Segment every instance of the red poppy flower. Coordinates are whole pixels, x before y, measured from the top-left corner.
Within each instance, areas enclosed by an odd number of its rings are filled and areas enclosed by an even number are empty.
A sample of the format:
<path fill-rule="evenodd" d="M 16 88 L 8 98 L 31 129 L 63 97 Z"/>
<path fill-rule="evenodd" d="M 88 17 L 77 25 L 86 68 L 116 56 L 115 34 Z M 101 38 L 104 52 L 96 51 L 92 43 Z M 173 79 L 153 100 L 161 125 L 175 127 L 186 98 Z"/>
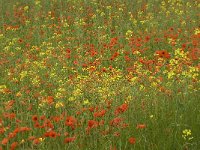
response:
<path fill-rule="evenodd" d="M 146 128 L 146 125 L 144 124 L 138 124 L 137 127 L 137 129 L 142 129 Z"/>
<path fill-rule="evenodd" d="M 19 142 L 13 142 L 11 145 L 10 150 L 13 150 L 17 147 L 18 143 Z"/>
<path fill-rule="evenodd" d="M 17 116 L 16 115 L 15 113 L 6 113 L 5 112 L 4 117 L 9 119 L 13 119 Z"/>
<path fill-rule="evenodd" d="M 130 144 L 135 144 L 136 143 L 136 139 L 134 137 L 130 137 L 128 140 Z"/>
<path fill-rule="evenodd" d="M 126 128 L 130 126 L 128 125 L 130 124 L 124 123 L 122 124 L 122 128 Z"/>
<path fill-rule="evenodd" d="M 89 110 L 90 112 L 94 112 L 95 108 L 96 107 L 90 107 Z"/>
<path fill-rule="evenodd" d="M 40 128 L 41 127 L 38 121 L 37 120 L 34 124 L 35 129 L 36 128 Z"/>
<path fill-rule="evenodd" d="M 64 143 L 69 143 L 75 141 L 76 137 L 67 137 L 66 139 L 65 137 Z"/>
<path fill-rule="evenodd" d="M 38 120 L 38 117 L 35 115 L 32 116 L 32 121 L 34 121 L 34 122 Z"/>
<path fill-rule="evenodd" d="M 31 136 L 27 139 L 31 141 L 32 140 L 36 139 L 36 137 L 35 136 Z"/>
<path fill-rule="evenodd" d="M 2 145 L 6 145 L 8 143 L 9 139 L 8 138 L 4 138 L 1 142 Z"/>
<path fill-rule="evenodd" d="M 51 104 L 55 101 L 54 100 L 53 96 L 48 96 L 47 99 L 48 104 Z"/>
<path fill-rule="evenodd" d="M 38 138 L 37 138 L 33 140 L 33 144 L 36 145 L 40 143 L 40 139 Z"/>
<path fill-rule="evenodd" d="M 13 138 L 17 135 L 16 134 L 15 132 L 11 133 L 13 132 L 9 133 L 8 138 L 11 139 L 9 138 Z"/>
<path fill-rule="evenodd" d="M 117 114 L 125 112 L 128 108 L 128 104 L 124 103 L 126 104 L 122 104 L 121 106 L 117 107 L 117 109 L 115 111 L 115 115 L 119 115 Z"/>
<path fill-rule="evenodd" d="M 106 68 L 104 66 L 101 70 L 102 72 L 106 72 Z"/>
<path fill-rule="evenodd" d="M 53 129 L 54 127 L 54 126 L 50 120 L 46 120 L 44 124 L 42 125 L 45 127 L 47 127 Z"/>
<path fill-rule="evenodd" d="M 75 129 L 75 125 L 77 121 L 73 116 L 69 116 L 69 118 L 68 116 L 65 122 L 65 125 L 69 126 L 73 129 Z"/>
<path fill-rule="evenodd" d="M 120 125 L 120 124 L 122 120 L 122 118 L 117 118 L 119 117 L 115 118 L 114 119 L 110 121 L 110 125 L 112 126 L 116 126 Z"/>
<path fill-rule="evenodd" d="M 0 128 L 0 134 L 3 134 L 5 132 L 5 128 Z"/>
<path fill-rule="evenodd" d="M 105 115 L 106 111 L 107 110 L 102 110 L 98 112 L 96 112 L 92 115 L 95 117 L 103 117 Z"/>
<path fill-rule="evenodd" d="M 29 131 L 32 129 L 28 127 L 19 127 L 20 132 Z"/>
<path fill-rule="evenodd" d="M 55 138 L 57 135 L 58 134 L 54 131 L 49 131 L 45 133 L 44 136 L 47 137 Z"/>
<path fill-rule="evenodd" d="M 119 52 L 115 52 L 111 57 L 110 60 L 114 60 L 115 58 L 119 56 Z"/>
<path fill-rule="evenodd" d="M 62 119 L 61 118 L 60 116 L 56 116 L 52 118 L 54 120 L 52 121 L 58 122 Z"/>
<path fill-rule="evenodd" d="M 112 134 L 116 137 L 119 137 L 120 136 L 120 132 L 114 132 L 114 134 Z"/>
<path fill-rule="evenodd" d="M 157 50 L 156 53 L 158 56 L 158 57 L 168 59 L 170 58 L 170 54 L 165 50 Z"/>
<path fill-rule="evenodd" d="M 98 122 L 94 120 L 89 120 L 88 122 L 88 126 L 89 128 L 93 128 L 98 126 Z"/>
<path fill-rule="evenodd" d="M 40 116 L 40 120 L 42 120 L 46 119 L 45 115 L 41 115 L 43 116 Z"/>

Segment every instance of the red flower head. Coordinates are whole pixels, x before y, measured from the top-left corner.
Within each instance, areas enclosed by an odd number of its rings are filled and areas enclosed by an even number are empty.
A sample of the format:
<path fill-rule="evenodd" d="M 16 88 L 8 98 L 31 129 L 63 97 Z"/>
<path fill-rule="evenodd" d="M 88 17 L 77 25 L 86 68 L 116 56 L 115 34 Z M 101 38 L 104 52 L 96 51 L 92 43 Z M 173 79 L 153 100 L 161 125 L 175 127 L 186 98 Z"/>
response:
<path fill-rule="evenodd" d="M 69 118 L 68 116 L 65 123 L 68 127 L 69 126 L 73 129 L 75 129 L 75 125 L 77 121 L 73 116 L 69 116 Z"/>
<path fill-rule="evenodd" d="M 76 137 L 67 137 L 66 139 L 65 137 L 64 143 L 69 143 L 75 141 Z"/>
<path fill-rule="evenodd" d="M 144 124 L 138 124 L 137 127 L 137 129 L 142 129 L 146 128 L 146 125 Z"/>
<path fill-rule="evenodd" d="M 34 122 L 38 120 L 38 117 L 35 115 L 32 116 L 32 121 L 34 121 Z"/>
<path fill-rule="evenodd" d="M 130 137 L 128 140 L 130 144 L 135 144 L 136 143 L 136 139 L 134 137 Z"/>
<path fill-rule="evenodd" d="M 58 134 L 54 131 L 49 131 L 45 133 L 44 136 L 47 137 L 55 138 L 57 135 Z"/>
<path fill-rule="evenodd" d="M 110 121 L 110 125 L 112 126 L 116 126 L 120 125 L 120 124 L 122 120 L 122 118 L 117 118 L 119 117 L 115 118 L 114 119 Z"/>
<path fill-rule="evenodd" d="M 93 114 L 95 118 L 96 117 L 103 117 L 105 115 L 106 111 L 107 110 L 102 110 L 98 112 L 96 112 Z"/>
<path fill-rule="evenodd" d="M 37 138 L 33 140 L 33 144 L 36 145 L 41 143 L 39 142 L 41 142 L 39 138 Z"/>
<path fill-rule="evenodd" d="M 88 122 L 88 126 L 89 128 L 93 128 L 98 126 L 98 122 L 94 120 L 89 120 Z"/>
<path fill-rule="evenodd" d="M 116 108 L 118 109 L 115 110 L 115 115 L 119 115 L 117 114 L 125 112 L 128 108 L 128 104 L 125 103 L 120 106 Z"/>
<path fill-rule="evenodd" d="M 9 139 L 8 138 L 4 138 L 1 142 L 2 145 L 6 145 L 9 141 Z"/>
<path fill-rule="evenodd" d="M 48 96 L 47 99 L 48 104 L 52 104 L 54 101 L 54 97 L 52 96 Z"/>
<path fill-rule="evenodd" d="M 165 50 L 157 50 L 156 53 L 158 56 L 158 57 L 168 59 L 170 58 L 170 54 Z"/>
<path fill-rule="evenodd" d="M 13 150 L 17 147 L 18 143 L 19 142 L 13 142 L 11 145 L 10 150 Z"/>

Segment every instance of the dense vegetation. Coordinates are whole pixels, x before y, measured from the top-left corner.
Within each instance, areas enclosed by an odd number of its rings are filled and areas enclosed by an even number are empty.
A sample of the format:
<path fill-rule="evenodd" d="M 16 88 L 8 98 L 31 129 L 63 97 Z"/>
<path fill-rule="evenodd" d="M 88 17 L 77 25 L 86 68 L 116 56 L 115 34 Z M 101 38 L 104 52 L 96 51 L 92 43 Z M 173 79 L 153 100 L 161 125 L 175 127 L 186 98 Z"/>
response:
<path fill-rule="evenodd" d="M 0 150 L 14 149 L 23 150 L 52 150 L 56 149 L 61 150 L 67 149 L 72 150 L 132 150 L 200 150 L 200 110 L 199 77 L 200 65 L 199 61 L 200 51 L 199 45 L 200 41 L 199 13 L 200 5 L 197 0 L 85 0 L 1 0 L 0 17 L 0 70 L 1 74 L 0 83 Z"/>

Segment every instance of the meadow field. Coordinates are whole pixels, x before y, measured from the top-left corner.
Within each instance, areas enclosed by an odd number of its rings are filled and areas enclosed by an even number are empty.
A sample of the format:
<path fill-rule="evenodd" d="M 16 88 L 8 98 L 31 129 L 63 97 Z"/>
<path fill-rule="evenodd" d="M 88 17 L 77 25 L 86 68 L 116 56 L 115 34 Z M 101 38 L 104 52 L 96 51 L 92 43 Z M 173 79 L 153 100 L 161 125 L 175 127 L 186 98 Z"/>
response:
<path fill-rule="evenodd" d="M 200 67 L 200 0 L 0 0 L 0 137 L 0 150 L 200 150 L 200 79 L 199 75 Z"/>

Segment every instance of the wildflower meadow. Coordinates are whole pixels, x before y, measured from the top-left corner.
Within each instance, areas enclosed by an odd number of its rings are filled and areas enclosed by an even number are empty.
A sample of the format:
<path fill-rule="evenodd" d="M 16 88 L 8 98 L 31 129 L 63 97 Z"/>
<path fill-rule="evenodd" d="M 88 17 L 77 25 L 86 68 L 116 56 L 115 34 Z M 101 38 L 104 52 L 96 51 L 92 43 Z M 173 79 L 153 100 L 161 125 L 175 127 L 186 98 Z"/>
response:
<path fill-rule="evenodd" d="M 199 60 L 200 54 L 200 0 L 0 0 L 0 150 L 200 150 L 200 82 L 199 78 L 200 64 Z"/>

